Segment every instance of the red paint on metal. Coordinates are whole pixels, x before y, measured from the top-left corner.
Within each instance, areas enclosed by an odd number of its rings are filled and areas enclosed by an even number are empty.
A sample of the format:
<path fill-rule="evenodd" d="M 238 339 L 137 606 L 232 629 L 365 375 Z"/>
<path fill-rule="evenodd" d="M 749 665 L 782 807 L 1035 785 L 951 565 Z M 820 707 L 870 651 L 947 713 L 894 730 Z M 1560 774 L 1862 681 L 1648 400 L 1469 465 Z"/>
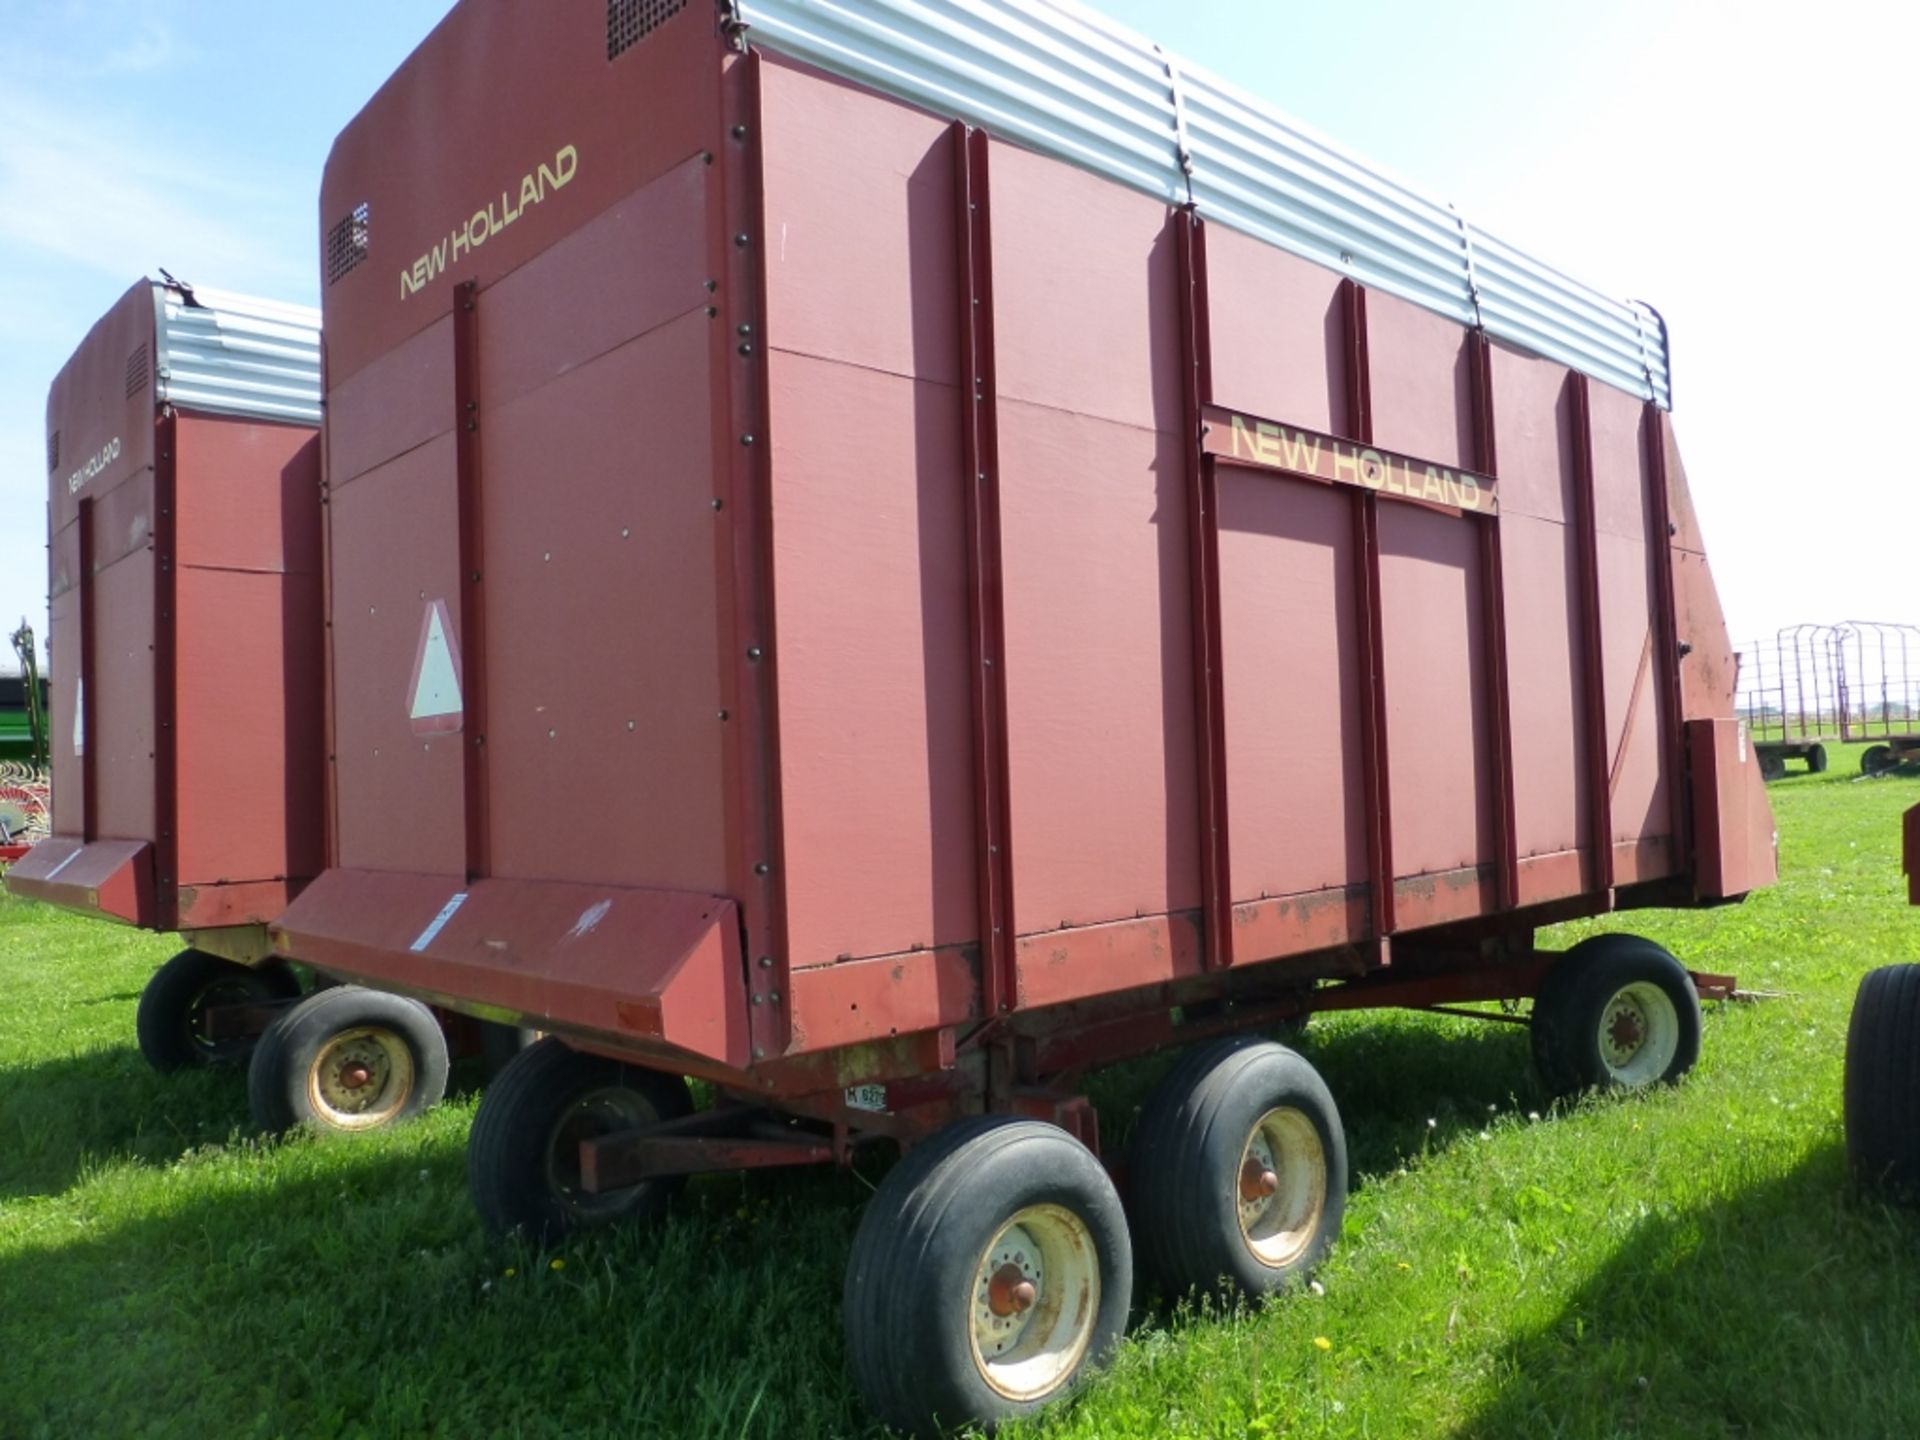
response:
<path fill-rule="evenodd" d="M 1389 712 L 1386 694 L 1378 501 L 1373 491 L 1360 491 L 1353 501 L 1354 548 L 1358 557 L 1355 600 L 1358 622 L 1362 769 L 1366 798 L 1372 938 L 1384 941 L 1395 929 L 1393 886 L 1395 871 L 1388 737 Z M 1365 444 L 1373 439 L 1365 289 L 1350 280 L 1343 284 L 1344 348 L 1348 403 L 1347 438 Z"/>
<path fill-rule="evenodd" d="M 1572 521 L 1579 538 L 1581 651 L 1583 674 L 1581 693 L 1584 706 L 1586 779 L 1588 789 L 1589 849 L 1594 870 L 1590 884 L 1593 889 L 1610 890 L 1615 886 L 1611 802 L 1612 757 L 1608 743 L 1608 710 L 1601 610 L 1601 580 L 1598 553 L 1598 503 L 1595 493 L 1592 420 L 1587 376 L 1571 371 L 1566 380 L 1571 401 L 1574 450 L 1575 511 Z"/>
<path fill-rule="evenodd" d="M 582 1189 L 591 1194 L 627 1188 L 649 1179 L 724 1171 L 775 1168 L 833 1163 L 837 1157 L 830 1141 L 797 1135 L 793 1138 L 683 1136 L 628 1132 L 582 1140 L 579 1153 Z"/>
<path fill-rule="evenodd" d="M 487 877 L 465 885 L 443 876 L 333 869 L 308 886 L 271 928 L 276 948 L 335 973 L 437 999 L 447 997 L 538 1021 L 651 1043 L 742 1069 L 748 1062 L 747 1003 L 734 902 L 710 895 Z"/>
<path fill-rule="evenodd" d="M 1497 907 L 1508 910 L 1520 905 L 1519 858 L 1516 810 L 1507 614 L 1501 528 L 1482 525 L 1480 533 L 1480 567 L 1483 608 L 1481 620 L 1486 638 L 1485 705 L 1490 727 L 1487 763 L 1493 788 L 1492 806 L 1499 879 Z M 1483 330 L 1469 333 L 1467 350 L 1473 427 L 1472 459 L 1477 470 L 1497 478 L 1498 458 L 1491 345 Z"/>
<path fill-rule="evenodd" d="M 81 841 L 88 844 L 99 836 L 99 748 L 98 719 L 101 697 L 97 674 L 97 593 L 94 527 L 95 501 L 89 496 L 78 503 L 76 530 L 78 553 L 77 591 L 78 679 L 74 694 L 75 724 L 54 727 L 60 741 L 55 748 L 55 756 L 76 751 L 82 798 Z"/>
<path fill-rule="evenodd" d="M 959 275 L 960 392 L 962 415 L 962 484 L 967 496 L 968 615 L 971 646 L 973 747 L 981 1005 L 988 1016 L 1008 1011 L 1015 990 L 1013 877 L 1015 872 L 1009 821 L 1009 799 L 1004 598 L 999 499 L 999 456 L 995 387 L 989 149 L 986 134 L 954 122 L 955 210 Z"/>
<path fill-rule="evenodd" d="M 6 871 L 6 881 L 9 891 L 68 909 L 151 929 L 158 919 L 154 885 L 153 846 L 147 841 L 87 840 L 55 834 L 42 839 Z"/>
<path fill-rule="evenodd" d="M 170 409 L 165 409 L 157 422 L 153 478 L 152 531 L 153 630 L 151 651 L 153 723 L 152 762 L 156 928 L 170 931 L 179 928 L 178 888 L 180 881 L 178 835 L 180 819 L 178 800 L 179 719 L 177 682 L 177 577 L 176 573 L 178 421 Z"/>
<path fill-rule="evenodd" d="M 1904 812 L 1902 820 L 1902 869 L 1908 880 L 1909 904 L 1920 905 L 1920 805 L 1915 805 Z"/>
<path fill-rule="evenodd" d="M 910 1031 L 962 1025 L 996 1012 L 987 1010 L 975 963 L 958 948 L 944 948 L 873 959 L 846 961 L 791 971 L 788 977 L 794 1049 L 801 1051 L 829 1049 L 894 1036 L 904 1024 Z"/>
<path fill-rule="evenodd" d="M 1219 969 L 1231 960 L 1232 865 L 1226 736 L 1218 485 L 1215 469 L 1207 454 L 1207 412 L 1212 386 L 1208 325 L 1212 311 L 1207 295 L 1206 230 L 1190 208 L 1175 213 L 1174 234 L 1178 264 L 1179 328 L 1187 500 L 1186 509 L 1192 639 L 1201 895 L 1203 960 L 1207 969 Z"/>
<path fill-rule="evenodd" d="M 608 66 L 549 56 L 592 54 L 596 16 L 571 3 L 538 17 L 460 6 L 335 150 L 328 203 L 375 196 L 404 254 L 462 185 L 582 133 L 579 176 L 406 298 L 371 262 L 328 288 L 336 477 L 331 541 L 342 864 L 321 916 L 296 901 L 282 943 L 323 967 L 549 1025 L 584 1047 L 698 1075 L 848 1128 L 903 1136 L 1059 1069 L 1299 1009 L 1306 981 L 1379 971 L 1396 928 L 1407 970 L 1468 968 L 1482 988 L 1518 984 L 1474 949 L 1606 904 L 1611 882 L 1660 879 L 1680 856 L 1646 809 L 1665 774 L 1646 506 L 1612 494 L 1650 481 L 1625 409 L 1580 390 L 1576 448 L 1565 374 L 1238 235 L 1208 233 L 1149 198 L 793 63 L 728 52 L 724 37 L 678 17 Z M 488 295 L 478 357 L 486 543 L 492 873 L 427 944 L 357 917 L 406 910 L 420 928 L 459 886 L 463 789 L 442 744 L 405 734 L 389 699 L 356 716 L 345 697 L 399 692 L 422 605 L 457 585 L 457 445 L 412 413 L 460 414 L 450 295 L 469 279 Z M 1224 410 L 1469 474 L 1498 507 L 1446 506 L 1408 505 L 1209 456 L 1233 436 L 1200 432 L 1216 390 Z M 543 994 L 512 980 L 551 966 L 549 929 L 523 916 L 593 887 L 738 907 L 698 938 L 628 935 L 625 967 Z M 711 951 L 730 924 L 733 957 L 678 966 L 732 1028 L 725 1043 L 681 1034 L 655 998 L 659 945 Z M 400 128 L 416 112 L 463 124 L 481 150 L 409 190 L 440 158 Z M 568 642 L 597 596 L 614 633 L 645 633 L 603 677 Z M 512 964 L 456 956 L 483 891 Z M 640 104 L 649 123 L 615 154 L 604 115 Z M 843 1087 L 873 1080 L 898 1114 L 852 1112 Z M 495 114 L 470 97 L 542 56 Z M 1445 926 L 1472 940 L 1442 955 L 1412 932 Z M 1618 769 L 1621 826 L 1602 814 Z M 1638 708 L 1631 667 L 1650 654 Z"/>
<path fill-rule="evenodd" d="M 480 429 L 478 283 L 469 279 L 455 286 L 452 327 L 456 506 L 458 530 L 460 589 L 459 665 L 457 671 L 466 732 L 460 741 L 463 760 L 465 867 L 469 880 L 491 873 L 491 828 L 488 783 L 486 680 L 487 633 L 484 583 L 486 558 Z M 408 694 L 410 703 L 420 678 L 417 667 Z"/>
<path fill-rule="evenodd" d="M 1695 827 L 1694 884 L 1698 894 L 1711 898 L 1732 897 L 1772 884 L 1777 878 L 1777 839 L 1756 756 L 1740 722 L 1733 720 L 1690 720 L 1686 722 Z"/>

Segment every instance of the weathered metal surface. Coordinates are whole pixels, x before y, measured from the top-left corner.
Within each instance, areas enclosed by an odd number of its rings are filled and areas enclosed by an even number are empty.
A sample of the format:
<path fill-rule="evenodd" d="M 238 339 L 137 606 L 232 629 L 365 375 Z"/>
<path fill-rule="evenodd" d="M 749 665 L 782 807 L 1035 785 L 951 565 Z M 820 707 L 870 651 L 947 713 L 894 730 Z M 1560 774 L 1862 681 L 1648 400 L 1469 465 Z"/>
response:
<path fill-rule="evenodd" d="M 947 1075 L 956 1032 L 983 1073 L 1003 1063 L 1004 1027 L 1049 1037 L 1108 999 L 1116 1044 L 1159 1043 L 1152 1007 L 1376 970 L 1437 926 L 1498 940 L 1553 918 L 1671 894 L 1649 882 L 1697 872 L 1692 836 L 1724 798 L 1682 789 L 1678 722 L 1731 711 L 1731 675 L 1689 670 L 1710 597 L 1668 428 L 1640 399 L 1222 225 L 1028 148 L 1019 126 L 973 129 L 752 48 L 689 7 L 607 62 L 599 6 L 572 0 L 532 12 L 467 0 L 335 146 L 323 215 L 371 196 L 364 258 L 328 285 L 335 865 L 275 933 L 294 957 L 461 1006 L 505 1010 L 597 1049 L 757 1088 L 839 1119 L 833 1084 L 940 1071 L 928 1104 L 949 1105 L 979 1078 Z M 580 984 L 540 989 L 560 917 L 594 887 L 689 914 L 725 903 L 731 959 L 674 968 L 646 926 Z M 435 643 L 459 652 L 459 731 L 417 731 L 408 715 Z M 677 1033 L 647 995 L 717 965 L 699 989 L 726 1041 Z M 485 753 L 486 855 L 476 864 L 459 746 Z M 451 162 L 405 127 L 424 112 L 464 126 L 472 145 Z M 411 935 L 479 870 L 469 901 L 417 952 Z M 484 636 L 455 611 L 476 570 L 488 601 Z M 488 692 L 482 746 L 465 703 L 476 679 Z M 485 522 L 460 555 L 461 500 Z M 610 113 L 646 116 L 615 145 Z M 474 324 L 448 319 L 470 283 Z M 623 997 L 654 1018 L 621 1028 Z M 565 183 L 540 178 L 571 147 Z M 673 937 L 708 958 L 719 939 Z"/>
<path fill-rule="evenodd" d="M 318 425 L 321 413 L 320 313 L 315 310 L 220 290 L 154 283 L 151 288 L 155 319 L 153 394 L 160 403 L 191 411 L 284 423 L 309 429 Z"/>
<path fill-rule="evenodd" d="M 5 880 L 10 891 L 65 908 L 149 928 L 156 920 L 153 874 L 153 847 L 146 841 L 99 840 L 88 843 L 77 837 L 55 834 L 39 842 L 7 870 Z"/>

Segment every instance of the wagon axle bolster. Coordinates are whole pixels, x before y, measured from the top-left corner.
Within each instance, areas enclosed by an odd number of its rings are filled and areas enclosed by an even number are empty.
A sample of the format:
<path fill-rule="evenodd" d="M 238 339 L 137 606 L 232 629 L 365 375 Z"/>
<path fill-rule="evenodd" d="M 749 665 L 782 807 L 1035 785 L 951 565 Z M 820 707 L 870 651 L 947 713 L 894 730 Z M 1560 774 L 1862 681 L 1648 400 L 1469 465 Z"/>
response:
<path fill-rule="evenodd" d="M 837 1158 L 832 1140 L 807 1134 L 787 1137 L 661 1135 L 654 1126 L 586 1139 L 580 1143 L 581 1186 L 591 1194 L 628 1188 L 650 1179 L 706 1173 L 831 1163 Z"/>

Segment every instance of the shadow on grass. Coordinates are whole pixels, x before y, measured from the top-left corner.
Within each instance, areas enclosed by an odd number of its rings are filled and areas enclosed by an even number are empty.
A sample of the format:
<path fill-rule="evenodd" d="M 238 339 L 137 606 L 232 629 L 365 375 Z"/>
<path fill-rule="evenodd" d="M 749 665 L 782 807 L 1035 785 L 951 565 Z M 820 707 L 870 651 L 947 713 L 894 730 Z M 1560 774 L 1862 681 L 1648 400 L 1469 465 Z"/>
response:
<path fill-rule="evenodd" d="M 135 1047 L 126 1045 L 0 1068 L 0 1200 L 58 1193 L 69 1187 L 87 1163 L 119 1159 L 150 1163 L 173 1159 L 190 1146 L 221 1139 L 247 1120 L 244 1072 L 237 1070 L 209 1070 L 162 1076 L 151 1069 Z"/>
<path fill-rule="evenodd" d="M 1519 1435 L 1548 1437 L 1817 1435 L 1891 1439 L 1920 1433 L 1920 1370 L 1912 1362 L 1920 1343 L 1920 1218 L 1853 1195 L 1837 1139 L 1786 1176 L 1761 1182 L 1718 1204 L 1648 1214 L 1551 1323 L 1511 1344 L 1496 1360 L 1497 1398 L 1456 1431 L 1456 1440 L 1500 1440 Z"/>
<path fill-rule="evenodd" d="M 0 1350 L 15 1381 L 0 1389 L 0 1433 L 8 1436 L 254 1434 L 800 1437 L 861 1434 L 866 1428 L 845 1373 L 838 1312 L 842 1271 L 865 1187 L 844 1174 L 711 1179 L 696 1185 L 662 1228 L 606 1231 L 547 1254 L 485 1238 L 465 1197 L 464 1125 L 444 1121 L 371 1143 L 300 1142 L 196 1153 L 160 1174 L 104 1175 L 75 1217 L 28 1225 L 0 1265 L 0 1292 L 24 1302 L 0 1308 Z"/>

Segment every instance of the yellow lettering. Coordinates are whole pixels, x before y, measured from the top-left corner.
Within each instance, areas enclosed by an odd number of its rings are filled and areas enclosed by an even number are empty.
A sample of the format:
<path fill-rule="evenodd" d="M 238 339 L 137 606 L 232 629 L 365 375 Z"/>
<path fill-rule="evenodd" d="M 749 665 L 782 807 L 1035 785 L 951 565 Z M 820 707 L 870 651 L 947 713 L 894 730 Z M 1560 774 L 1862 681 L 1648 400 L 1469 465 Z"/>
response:
<path fill-rule="evenodd" d="M 1230 416 L 1230 430 L 1232 441 L 1232 454 L 1237 459 L 1242 453 L 1242 436 L 1248 432 L 1248 426 L 1246 420 L 1236 413 Z M 1252 448 L 1252 443 L 1249 439 L 1247 447 Z"/>
<path fill-rule="evenodd" d="M 524 176 L 520 188 L 519 205 L 521 209 L 532 203 L 538 203 L 542 196 L 533 175 Z"/>
<path fill-rule="evenodd" d="M 1317 474 L 1319 455 L 1320 438 L 1293 431 L 1291 436 L 1282 430 L 1281 438 L 1282 466 L 1300 473 Z"/>
<path fill-rule="evenodd" d="M 1256 423 L 1255 453 L 1260 463 L 1272 466 L 1279 465 L 1279 437 L 1282 433 L 1278 427 L 1270 422 L 1260 421 Z"/>
<path fill-rule="evenodd" d="M 1336 481 L 1352 484 L 1361 483 L 1360 458 L 1356 453 L 1335 442 L 1331 450 L 1332 478 Z"/>
<path fill-rule="evenodd" d="M 1452 479 L 1452 471 L 1440 471 L 1429 464 L 1425 469 L 1422 498 L 1434 498 L 1445 504 L 1448 498 L 1447 481 Z"/>
<path fill-rule="evenodd" d="M 1481 492 L 1474 477 L 1470 473 L 1461 475 L 1461 507 L 1467 509 L 1476 509 L 1480 507 Z"/>

